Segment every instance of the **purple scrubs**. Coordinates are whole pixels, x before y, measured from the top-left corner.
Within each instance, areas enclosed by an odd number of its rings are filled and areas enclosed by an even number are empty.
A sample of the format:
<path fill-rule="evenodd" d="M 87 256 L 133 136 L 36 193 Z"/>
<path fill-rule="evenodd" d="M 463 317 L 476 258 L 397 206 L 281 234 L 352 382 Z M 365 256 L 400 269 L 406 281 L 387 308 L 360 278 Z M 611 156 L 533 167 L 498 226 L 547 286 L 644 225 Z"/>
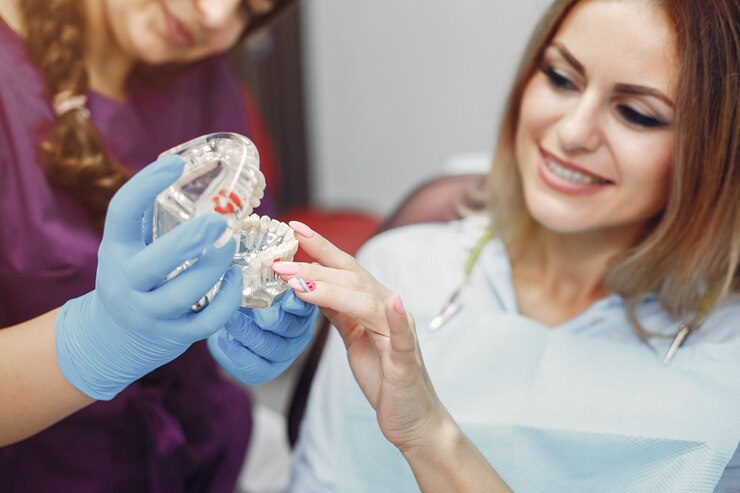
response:
<path fill-rule="evenodd" d="M 98 402 L 23 442 L 0 449 L 0 492 L 233 492 L 251 431 L 250 399 L 244 391 L 222 377 L 203 343 L 197 343 L 179 358 L 135 383 L 110 402 Z M 0 328 L 28 320 L 92 289 L 101 234 L 74 201 L 50 187 L 36 160 L 38 145 L 54 119 L 39 73 L 30 63 L 16 34 L 0 19 L 0 251 Z M 139 76 L 130 83 L 128 101 L 118 102 L 90 92 L 87 107 L 111 154 L 134 172 L 155 159 L 161 151 L 200 135 L 216 131 L 247 133 L 246 119 L 235 75 L 224 58 L 216 57 L 162 76 Z M 263 207 L 261 214 L 273 212 Z"/>

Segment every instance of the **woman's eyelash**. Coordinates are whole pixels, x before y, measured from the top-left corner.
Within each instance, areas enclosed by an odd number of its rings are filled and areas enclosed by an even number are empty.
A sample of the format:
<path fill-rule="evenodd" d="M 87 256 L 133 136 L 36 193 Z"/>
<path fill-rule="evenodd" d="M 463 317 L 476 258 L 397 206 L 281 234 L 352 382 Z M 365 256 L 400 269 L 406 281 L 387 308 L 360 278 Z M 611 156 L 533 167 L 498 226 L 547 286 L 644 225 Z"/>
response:
<path fill-rule="evenodd" d="M 657 118 L 646 115 L 638 111 L 627 105 L 621 104 L 616 107 L 619 113 L 630 125 L 635 126 L 649 128 L 660 128 L 667 127 L 668 123 Z M 553 87 L 560 90 L 573 91 L 578 89 L 576 85 L 569 79 L 557 71 L 553 66 L 542 63 L 540 69 Z"/>
<path fill-rule="evenodd" d="M 626 105 L 618 105 L 617 110 L 626 121 L 630 124 L 643 127 L 654 128 L 666 127 L 667 123 L 661 120 L 643 114 Z"/>
<path fill-rule="evenodd" d="M 556 71 L 551 65 L 544 64 L 541 66 L 541 70 L 547 78 L 552 86 L 559 89 L 569 90 L 573 90 L 577 89 L 575 85 L 565 76 Z"/>

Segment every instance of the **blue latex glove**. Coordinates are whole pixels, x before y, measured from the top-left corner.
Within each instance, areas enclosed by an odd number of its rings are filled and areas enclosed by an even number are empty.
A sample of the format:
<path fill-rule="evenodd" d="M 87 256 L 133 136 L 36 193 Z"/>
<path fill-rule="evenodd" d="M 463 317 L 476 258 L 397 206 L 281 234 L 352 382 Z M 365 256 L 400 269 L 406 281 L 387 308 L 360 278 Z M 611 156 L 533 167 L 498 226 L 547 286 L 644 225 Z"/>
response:
<path fill-rule="evenodd" d="M 311 339 L 318 311 L 317 307 L 301 300 L 295 296 L 293 290 L 289 290 L 276 302 L 266 309 L 255 309 L 243 308 L 232 317 L 223 329 L 208 338 L 208 347 L 215 360 L 229 373 L 243 383 L 252 385 L 264 383 L 281 374 L 307 346 Z"/>
<path fill-rule="evenodd" d="M 241 275 L 237 268 L 228 269 L 236 246 L 233 239 L 220 249 L 212 246 L 227 228 L 224 217 L 214 213 L 201 216 L 178 226 L 150 245 L 146 245 L 141 233 L 142 214 L 150 207 L 157 195 L 181 175 L 183 168 L 182 160 L 176 156 L 169 156 L 143 169 L 118 191 L 110 203 L 99 253 L 95 290 L 64 305 L 56 320 L 56 352 L 61 371 L 69 382 L 87 395 L 100 400 L 109 400 L 129 384 L 181 354 L 194 342 L 205 338 L 219 330 L 238 309 L 241 298 Z M 210 305 L 198 313 L 192 312 L 191 308 L 226 272 L 218 294 Z M 197 263 L 166 283 L 160 283 L 170 272 L 187 260 L 197 257 Z"/>

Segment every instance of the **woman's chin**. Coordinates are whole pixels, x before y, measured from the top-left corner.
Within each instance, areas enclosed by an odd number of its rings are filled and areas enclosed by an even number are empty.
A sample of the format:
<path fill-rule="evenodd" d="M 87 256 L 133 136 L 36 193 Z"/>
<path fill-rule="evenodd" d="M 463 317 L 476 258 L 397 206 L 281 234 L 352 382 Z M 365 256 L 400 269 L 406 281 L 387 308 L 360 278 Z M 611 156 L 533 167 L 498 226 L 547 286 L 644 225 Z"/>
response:
<path fill-rule="evenodd" d="M 575 234 L 594 230 L 596 226 L 591 219 L 589 220 L 576 213 L 565 211 L 560 211 L 552 207 L 539 209 L 530 207 L 529 212 L 535 223 L 546 230 L 556 233 L 565 234 Z"/>

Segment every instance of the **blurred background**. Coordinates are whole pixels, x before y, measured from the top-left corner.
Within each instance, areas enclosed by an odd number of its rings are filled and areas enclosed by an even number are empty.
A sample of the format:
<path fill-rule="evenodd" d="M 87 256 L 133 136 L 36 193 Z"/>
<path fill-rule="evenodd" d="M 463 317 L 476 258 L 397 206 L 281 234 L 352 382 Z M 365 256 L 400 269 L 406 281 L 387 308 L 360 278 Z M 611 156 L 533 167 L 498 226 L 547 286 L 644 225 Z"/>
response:
<path fill-rule="evenodd" d="M 268 30 L 254 36 L 232 53 L 241 76 L 253 94 L 272 140 L 280 170 L 278 202 L 282 210 L 304 205 L 365 210 L 380 214 L 387 214 L 413 186 L 428 178 L 444 172 L 461 172 L 486 160 L 494 144 L 501 109 L 518 57 L 547 0 L 521 0 L 514 2 L 486 0 L 369 1 L 301 0 L 298 6 Z"/>

